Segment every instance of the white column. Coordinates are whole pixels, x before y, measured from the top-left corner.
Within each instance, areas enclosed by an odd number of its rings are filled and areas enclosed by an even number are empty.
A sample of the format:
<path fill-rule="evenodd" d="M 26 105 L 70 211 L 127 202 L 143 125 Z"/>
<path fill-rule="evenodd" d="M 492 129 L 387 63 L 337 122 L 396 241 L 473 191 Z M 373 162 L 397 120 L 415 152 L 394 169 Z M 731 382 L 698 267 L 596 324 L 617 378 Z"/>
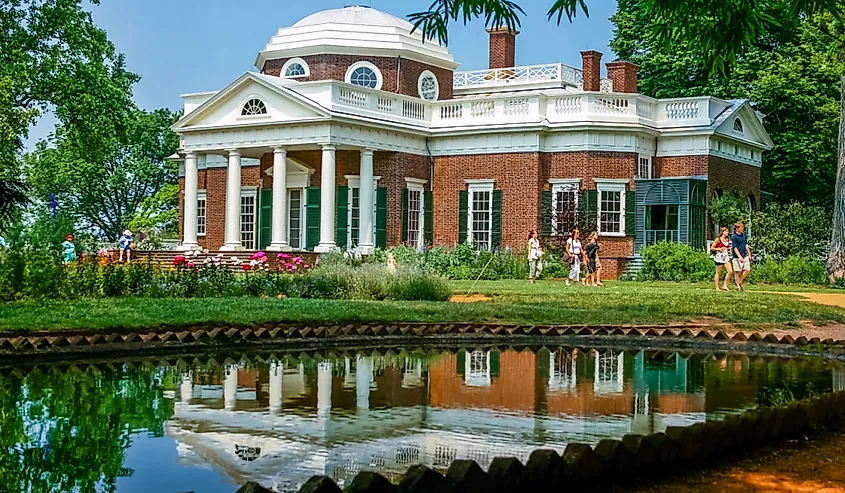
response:
<path fill-rule="evenodd" d="M 360 224 L 358 244 L 360 253 L 365 254 L 372 254 L 374 250 L 374 228 L 372 211 L 374 210 L 374 189 L 375 185 L 373 177 L 373 150 L 369 149 L 361 150 L 360 171 L 360 190 L 359 188 L 360 207 L 359 218 Z"/>
<path fill-rule="evenodd" d="M 335 162 L 335 147 L 331 145 L 323 145 L 322 150 L 321 177 L 321 202 L 320 209 L 321 213 L 320 234 L 320 242 L 315 248 L 315 252 L 327 252 L 336 248 L 335 234 L 336 234 L 335 222 L 336 206 L 335 171 L 336 167 Z"/>
<path fill-rule="evenodd" d="M 332 385 L 332 374 L 333 368 L 331 362 L 322 362 L 318 364 L 317 389 L 317 414 L 318 418 L 326 418 L 330 415 L 331 407 Z"/>
<path fill-rule="evenodd" d="M 238 384 L 238 369 L 237 365 L 227 365 L 225 369 L 224 382 L 224 410 L 233 410 L 235 407 Z"/>
<path fill-rule="evenodd" d="M 287 218 L 287 212 L 286 151 L 283 147 L 278 147 L 273 150 L 274 154 L 272 196 L 272 214 L 271 243 L 266 250 L 277 251 L 285 251 L 290 250 L 288 243 L 286 234 L 287 230 L 286 224 Z"/>
<path fill-rule="evenodd" d="M 183 239 L 181 249 L 187 251 L 200 249 L 197 239 L 197 207 L 198 185 L 198 156 L 193 153 L 187 153 L 185 157 L 184 192 L 183 223 Z"/>
<path fill-rule="evenodd" d="M 370 389 L 373 378 L 373 364 L 372 357 L 363 357 L 359 356 L 357 360 L 356 369 L 356 386 L 357 406 L 360 413 L 369 409 L 369 403 Z"/>
<path fill-rule="evenodd" d="M 182 380 L 180 388 L 180 401 L 184 404 L 190 404 L 192 396 L 193 384 L 193 377 L 191 371 L 186 371 L 182 376 Z"/>
<path fill-rule="evenodd" d="M 224 243 L 220 250 L 229 251 L 242 250 L 240 238 L 240 218 L 241 196 L 241 155 L 239 150 L 230 150 L 229 155 L 227 171 L 226 208 Z"/>
<path fill-rule="evenodd" d="M 269 410 L 271 414 L 277 414 L 280 412 L 282 405 L 283 368 L 283 363 L 278 361 L 270 363 L 269 378 Z"/>

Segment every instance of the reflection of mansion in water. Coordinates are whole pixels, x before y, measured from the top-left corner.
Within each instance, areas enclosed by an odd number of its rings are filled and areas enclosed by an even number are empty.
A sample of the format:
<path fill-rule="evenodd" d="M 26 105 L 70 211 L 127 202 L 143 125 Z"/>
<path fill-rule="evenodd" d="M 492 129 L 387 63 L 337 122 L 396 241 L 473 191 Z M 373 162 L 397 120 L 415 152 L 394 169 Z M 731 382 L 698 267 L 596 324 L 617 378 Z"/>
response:
<path fill-rule="evenodd" d="M 420 462 L 445 469 L 452 460 L 470 458 L 485 468 L 494 456 L 515 456 L 525 461 L 532 450 L 545 445 L 560 450 L 573 441 L 593 443 L 602 438 L 649 432 L 700 422 L 729 408 L 740 409 L 756 405 L 758 382 L 746 356 L 713 361 L 706 376 L 701 356 L 686 358 L 672 354 L 627 353 L 576 349 L 554 351 L 466 351 L 436 357 L 431 361 L 402 357 L 357 357 L 318 362 L 274 361 L 267 365 L 225 365 L 217 371 L 184 372 L 168 434 L 177 440 L 180 459 L 185 464 L 214 467 L 239 484 L 252 479 L 286 492 L 314 474 L 325 474 L 341 481 L 350 479 L 361 470 L 376 470 L 389 477 L 403 473 L 409 465 Z M 732 385 L 722 387 L 726 378 Z"/>

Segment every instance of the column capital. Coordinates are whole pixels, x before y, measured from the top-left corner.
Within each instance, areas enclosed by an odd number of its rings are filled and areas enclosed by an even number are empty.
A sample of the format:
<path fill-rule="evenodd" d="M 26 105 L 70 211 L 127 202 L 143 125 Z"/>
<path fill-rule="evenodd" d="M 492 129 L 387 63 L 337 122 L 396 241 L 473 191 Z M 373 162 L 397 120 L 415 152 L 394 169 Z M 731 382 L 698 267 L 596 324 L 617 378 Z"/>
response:
<path fill-rule="evenodd" d="M 232 149 L 228 149 L 224 150 L 228 153 L 229 156 L 239 156 L 241 155 L 241 151 L 239 149 L 235 148 L 230 148 Z"/>
<path fill-rule="evenodd" d="M 324 151 L 334 151 L 336 150 L 336 146 L 334 144 L 330 144 L 326 143 L 328 144 L 321 144 L 321 149 Z"/>
<path fill-rule="evenodd" d="M 187 159 L 193 159 L 198 158 L 198 154 L 194 152 L 186 152 L 184 156 L 186 160 Z"/>
<path fill-rule="evenodd" d="M 372 156 L 374 153 L 375 152 L 374 149 L 368 148 L 364 148 L 362 149 L 361 150 L 361 154 L 364 155 Z"/>
<path fill-rule="evenodd" d="M 279 145 L 278 146 L 274 146 L 273 149 L 274 154 L 285 154 L 287 153 L 287 149 L 283 146 Z"/>

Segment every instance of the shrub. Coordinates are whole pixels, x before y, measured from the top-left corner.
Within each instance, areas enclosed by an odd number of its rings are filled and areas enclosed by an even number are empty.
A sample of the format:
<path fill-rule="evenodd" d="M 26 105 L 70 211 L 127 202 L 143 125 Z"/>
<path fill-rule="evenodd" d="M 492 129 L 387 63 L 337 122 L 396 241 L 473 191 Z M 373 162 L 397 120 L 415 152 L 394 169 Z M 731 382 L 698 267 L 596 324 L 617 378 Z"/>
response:
<path fill-rule="evenodd" d="M 733 192 L 729 192 L 717 198 L 713 198 L 710 203 L 710 212 L 715 224 L 722 226 L 727 226 L 733 224 L 737 221 L 741 220 L 747 223 L 749 219 L 749 211 L 747 207 L 748 201 L 743 195 Z"/>
<path fill-rule="evenodd" d="M 400 301 L 446 301 L 451 297 L 452 292 L 446 279 L 441 276 L 416 268 L 398 270 L 389 281 L 389 299 Z"/>
<path fill-rule="evenodd" d="M 664 242 L 659 242 L 653 245 L 642 247 L 641 254 L 643 261 L 643 267 L 639 275 L 639 280 L 689 281 L 698 282 L 711 280 L 715 274 L 715 264 L 706 253 L 687 244 Z"/>
<path fill-rule="evenodd" d="M 815 284 L 822 285 L 827 284 L 828 280 L 826 272 L 826 266 L 822 260 L 810 259 L 796 255 L 792 255 L 782 261 L 777 260 L 773 257 L 768 257 L 761 263 L 753 268 L 750 277 L 753 282 L 758 282 L 776 284 Z"/>
<path fill-rule="evenodd" d="M 791 203 L 786 205 L 772 204 L 763 211 L 753 213 L 751 233 L 749 240 L 753 252 L 760 256 L 771 257 L 781 260 L 798 253 L 811 258 L 824 258 L 828 251 L 831 237 L 832 211 L 828 208 Z"/>
<path fill-rule="evenodd" d="M 24 277 L 26 266 L 26 262 L 22 251 L 14 249 L 2 249 L 0 252 L 0 300 L 5 301 L 11 301 L 22 297 L 24 286 Z"/>

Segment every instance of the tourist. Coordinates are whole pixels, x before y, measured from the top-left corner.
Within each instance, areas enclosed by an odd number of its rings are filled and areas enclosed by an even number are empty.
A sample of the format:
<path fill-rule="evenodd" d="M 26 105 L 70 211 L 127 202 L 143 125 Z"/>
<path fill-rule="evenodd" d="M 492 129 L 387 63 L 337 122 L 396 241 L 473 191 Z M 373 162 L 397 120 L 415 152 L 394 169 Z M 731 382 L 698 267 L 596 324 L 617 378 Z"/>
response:
<path fill-rule="evenodd" d="M 394 274 L 398 265 L 394 255 L 393 252 L 388 251 L 387 256 L 387 270 L 390 274 Z"/>
<path fill-rule="evenodd" d="M 63 251 L 63 263 L 67 264 L 76 260 L 76 251 L 74 241 L 74 237 L 72 234 L 68 234 L 65 239 L 65 241 L 61 244 Z"/>
<path fill-rule="evenodd" d="M 728 285 L 733 271 L 731 261 L 731 243 L 729 231 L 727 227 L 722 227 L 718 236 L 712 244 L 710 249 L 714 256 L 714 261 L 716 265 L 716 273 L 714 279 L 716 290 L 720 290 L 729 291 Z M 720 286 L 720 280 L 723 267 L 726 272 L 721 289 Z"/>
<path fill-rule="evenodd" d="M 538 266 L 540 271 L 542 269 L 540 243 L 536 236 L 536 232 L 530 231 L 528 238 L 528 252 L 529 274 L 529 281 L 533 284 L 538 276 L 539 278 Z"/>
<path fill-rule="evenodd" d="M 580 230 L 576 228 L 572 232 L 571 236 L 566 243 L 566 260 L 570 265 L 570 273 L 568 278 L 565 285 L 569 286 L 572 281 L 576 283 L 580 281 L 580 271 L 583 253 L 580 238 Z"/>
<path fill-rule="evenodd" d="M 119 261 L 123 263 L 124 251 L 126 255 L 126 262 L 129 263 L 131 259 L 131 252 L 133 245 L 133 239 L 131 231 L 127 229 L 123 233 L 119 240 Z"/>
<path fill-rule="evenodd" d="M 585 251 L 587 259 L 587 266 L 588 274 L 584 281 L 585 285 L 589 283 L 593 286 L 603 286 L 600 280 L 600 265 L 599 254 L 600 246 L 598 243 L 598 232 L 594 231 L 588 238 L 588 243 L 585 248 Z"/>
<path fill-rule="evenodd" d="M 735 225 L 735 229 L 734 233 L 731 237 L 731 242 L 733 250 L 733 267 L 735 282 L 739 291 L 744 291 L 742 286 L 750 272 L 751 268 L 751 252 L 747 242 L 747 236 L 745 232 L 744 222 L 738 221 Z"/>

